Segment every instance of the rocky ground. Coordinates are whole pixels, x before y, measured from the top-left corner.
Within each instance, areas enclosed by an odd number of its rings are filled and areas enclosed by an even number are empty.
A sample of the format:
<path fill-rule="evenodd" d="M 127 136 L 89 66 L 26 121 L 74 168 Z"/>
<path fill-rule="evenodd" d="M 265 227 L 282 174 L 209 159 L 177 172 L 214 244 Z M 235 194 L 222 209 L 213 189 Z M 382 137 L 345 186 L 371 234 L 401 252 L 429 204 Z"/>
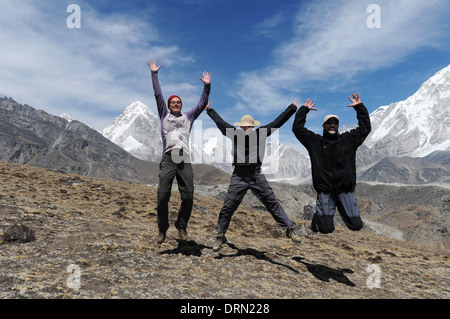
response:
<path fill-rule="evenodd" d="M 188 242 L 180 242 L 175 228 L 170 228 L 166 242 L 160 245 L 155 243 L 156 227 L 156 189 L 153 187 L 53 172 L 48 170 L 0 162 L 0 267 L 0 298 L 59 298 L 82 299 L 86 298 L 189 299 L 255 299 L 394 298 L 446 299 L 450 297 L 450 253 L 441 246 L 420 245 L 415 242 L 378 235 L 369 226 L 355 233 L 339 225 L 333 234 L 305 236 L 301 244 L 294 244 L 286 238 L 267 212 L 251 205 L 241 205 L 233 218 L 227 237 L 230 244 L 217 254 L 212 251 L 215 232 L 214 228 L 222 203 L 220 199 L 196 194 L 193 213 L 188 230 L 189 238 Z M 34 240 L 29 242 L 10 241 L 9 231 L 14 224 L 23 224 L 34 232 Z M 171 220 L 175 221 L 179 200 L 178 191 L 172 193 Z M 300 215 L 294 218 L 299 225 L 310 223 Z"/>

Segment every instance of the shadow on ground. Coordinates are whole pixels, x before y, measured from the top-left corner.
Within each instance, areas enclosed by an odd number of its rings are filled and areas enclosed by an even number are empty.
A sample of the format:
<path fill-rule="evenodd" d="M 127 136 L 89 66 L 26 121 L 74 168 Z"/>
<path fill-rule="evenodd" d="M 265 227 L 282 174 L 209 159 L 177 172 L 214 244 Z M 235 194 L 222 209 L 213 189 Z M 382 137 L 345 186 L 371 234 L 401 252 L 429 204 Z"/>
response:
<path fill-rule="evenodd" d="M 322 281 L 326 282 L 330 282 L 330 278 L 340 283 L 353 287 L 356 285 L 351 281 L 348 278 L 345 274 L 349 274 L 353 273 L 353 270 L 345 268 L 338 269 L 334 269 L 323 265 L 317 264 L 312 264 L 307 262 L 301 257 L 293 257 L 293 261 L 294 260 L 306 266 L 309 272 L 316 278 Z"/>

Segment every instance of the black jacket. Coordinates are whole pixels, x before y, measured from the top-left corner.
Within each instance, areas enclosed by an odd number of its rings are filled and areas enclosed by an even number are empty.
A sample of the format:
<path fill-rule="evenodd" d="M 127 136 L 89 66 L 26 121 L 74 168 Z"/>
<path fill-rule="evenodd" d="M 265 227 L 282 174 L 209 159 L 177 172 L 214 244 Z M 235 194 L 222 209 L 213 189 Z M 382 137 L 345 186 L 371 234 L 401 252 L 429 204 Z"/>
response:
<path fill-rule="evenodd" d="M 275 120 L 268 124 L 260 127 L 248 134 L 244 134 L 243 130 L 235 127 L 224 121 L 214 109 L 208 109 L 207 113 L 216 124 L 219 129 L 222 133 L 233 141 L 233 165 L 242 164 L 258 165 L 259 166 L 262 164 L 265 151 L 267 137 L 271 135 L 274 131 L 282 126 L 295 112 L 297 107 L 291 103 L 284 112 L 279 115 Z"/>
<path fill-rule="evenodd" d="M 292 130 L 299 141 L 304 145 L 308 152 L 311 160 L 313 185 L 315 189 L 318 193 L 340 193 L 353 192 L 356 185 L 356 150 L 363 142 L 369 134 L 371 130 L 370 118 L 367 110 L 361 102 L 360 104 L 353 106 L 357 113 L 358 127 L 342 134 L 337 134 L 333 136 L 324 131 L 324 137 L 314 133 L 305 128 L 306 116 L 309 110 L 306 106 L 302 106 L 296 114 Z"/>

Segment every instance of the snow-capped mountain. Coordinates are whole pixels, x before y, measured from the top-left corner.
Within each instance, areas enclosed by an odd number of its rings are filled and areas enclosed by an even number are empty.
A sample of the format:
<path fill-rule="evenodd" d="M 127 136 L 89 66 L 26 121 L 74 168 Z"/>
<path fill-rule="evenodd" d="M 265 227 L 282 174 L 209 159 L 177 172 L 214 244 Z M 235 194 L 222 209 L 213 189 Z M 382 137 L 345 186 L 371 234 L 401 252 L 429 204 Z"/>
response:
<path fill-rule="evenodd" d="M 139 160 L 114 143 L 107 139 L 96 130 L 79 121 L 72 119 L 70 121 L 24 104 L 20 104 L 11 98 L 0 98 L 0 160 L 7 162 L 46 168 L 67 173 L 111 179 L 115 180 L 147 184 L 157 181 L 157 164 Z"/>
<path fill-rule="evenodd" d="M 384 157 L 389 156 L 398 157 L 402 156 L 423 157 L 437 150 L 450 150 L 450 65 L 437 73 L 423 84 L 415 94 L 403 101 L 380 107 L 371 114 L 372 131 L 364 144 L 373 151 L 379 152 Z"/>
<path fill-rule="evenodd" d="M 267 179 L 281 181 L 289 183 L 297 184 L 310 177 L 310 163 L 309 159 L 289 146 L 281 144 L 279 141 L 274 139 L 267 142 L 262 168 L 262 172 L 266 175 Z M 212 165 L 218 167 L 231 174 L 233 170 L 232 161 L 232 148 L 231 141 L 225 137 L 222 139 L 213 135 L 200 146 L 196 144 L 191 143 L 191 152 L 193 156 L 193 163 L 199 162 Z"/>
<path fill-rule="evenodd" d="M 222 138 L 215 136 L 211 136 L 208 140 L 204 141 L 200 144 L 193 143 L 191 134 L 190 146 L 191 154 L 191 159 L 193 163 L 203 164 L 207 164 L 212 165 L 221 169 L 230 174 L 232 173 L 232 165 L 231 144 L 227 144 L 226 137 Z M 221 137 L 221 133 L 217 135 Z"/>
<path fill-rule="evenodd" d="M 371 114 L 372 132 L 358 150 L 357 157 L 358 180 L 409 183 L 429 183 L 449 180 L 450 164 L 447 157 L 450 152 L 450 65 L 437 73 L 423 84 L 415 94 L 405 100 L 380 107 Z M 106 137 L 140 159 L 159 161 L 162 148 L 159 118 L 140 102 L 135 102 L 126 108 L 124 112 L 102 131 Z M 269 180 L 276 180 L 296 184 L 310 179 L 310 160 L 300 153 L 276 140 L 268 140 L 262 169 Z M 209 164 L 220 168 L 228 173 L 232 172 L 231 142 L 220 134 L 199 133 L 194 131 L 191 135 L 191 159 L 193 163 Z M 437 157 L 447 159 L 436 162 L 432 160 Z"/>
<path fill-rule="evenodd" d="M 128 106 L 121 115 L 116 118 L 102 132 L 104 136 L 138 158 L 150 161 L 159 161 L 161 157 L 162 146 L 160 130 L 160 119 L 146 106 L 138 101 Z M 310 164 L 307 158 L 289 146 L 283 145 L 277 141 L 267 142 L 266 152 L 262 169 L 269 179 L 276 180 L 282 180 L 287 182 L 298 183 L 309 177 Z M 192 164 L 209 164 L 231 173 L 233 169 L 232 165 L 231 142 L 219 132 L 205 138 L 202 132 L 196 131 L 194 126 L 194 131 L 191 135 L 190 146 Z"/>
<path fill-rule="evenodd" d="M 74 119 L 67 114 L 68 113 L 64 113 L 60 115 L 60 117 L 68 121 L 69 123 L 73 121 Z"/>
<path fill-rule="evenodd" d="M 274 140 L 267 143 L 265 155 L 262 167 L 263 172 L 269 180 L 274 180 L 296 184 L 303 182 L 310 178 L 311 171 L 311 167 L 309 158 L 303 155 L 288 145 L 281 144 L 278 140 Z"/>
<path fill-rule="evenodd" d="M 138 100 L 127 107 L 121 115 L 114 119 L 112 123 L 107 126 L 102 132 L 104 136 L 130 153 L 140 159 L 148 161 L 158 161 L 161 159 L 162 143 L 160 128 L 160 120 L 148 107 Z"/>

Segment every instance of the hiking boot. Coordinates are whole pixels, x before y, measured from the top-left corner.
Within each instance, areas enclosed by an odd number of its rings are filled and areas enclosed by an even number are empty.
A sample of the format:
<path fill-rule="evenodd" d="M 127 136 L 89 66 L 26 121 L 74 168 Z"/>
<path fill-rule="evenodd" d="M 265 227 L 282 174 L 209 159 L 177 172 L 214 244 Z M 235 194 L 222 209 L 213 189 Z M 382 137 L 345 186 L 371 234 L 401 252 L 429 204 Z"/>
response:
<path fill-rule="evenodd" d="M 157 243 L 161 244 L 165 241 L 166 237 L 166 233 L 162 231 L 159 231 L 157 236 L 156 239 Z"/>
<path fill-rule="evenodd" d="M 179 237 L 181 241 L 187 241 L 188 237 L 188 235 L 186 229 L 180 228 L 178 230 Z"/>
<path fill-rule="evenodd" d="M 304 224 L 303 224 L 299 227 L 298 227 L 296 231 L 297 235 L 302 236 L 310 236 L 314 234 L 314 233 L 313 229 L 309 227 Z"/>
<path fill-rule="evenodd" d="M 298 229 L 294 226 L 290 226 L 286 231 L 286 236 L 291 239 L 294 243 L 301 243 L 301 234 L 299 234 Z"/>
<path fill-rule="evenodd" d="M 220 235 L 218 235 L 216 236 L 216 240 L 213 246 L 213 251 L 216 252 L 220 251 L 225 243 L 227 242 L 227 240 L 224 234 Z"/>

